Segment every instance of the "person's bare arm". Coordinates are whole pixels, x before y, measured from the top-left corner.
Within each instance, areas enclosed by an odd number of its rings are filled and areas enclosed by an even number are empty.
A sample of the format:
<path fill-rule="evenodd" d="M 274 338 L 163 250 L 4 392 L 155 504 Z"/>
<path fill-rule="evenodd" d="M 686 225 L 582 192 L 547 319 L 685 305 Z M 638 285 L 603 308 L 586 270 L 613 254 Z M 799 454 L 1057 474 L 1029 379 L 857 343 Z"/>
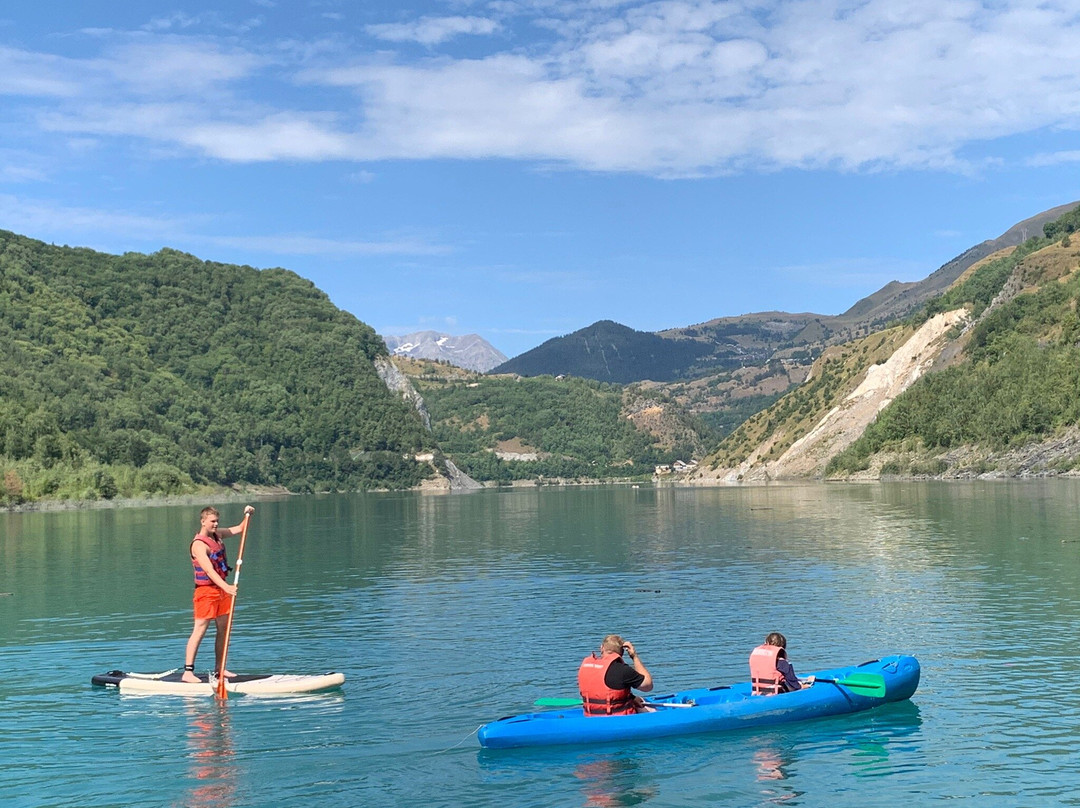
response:
<path fill-rule="evenodd" d="M 632 643 L 627 642 L 622 646 L 631 660 L 635 671 L 644 676 L 643 682 L 636 688 L 642 692 L 650 692 L 653 688 L 653 682 L 651 674 L 646 667 L 641 661 Z"/>
<path fill-rule="evenodd" d="M 243 527 L 243 521 L 239 524 L 228 528 L 218 528 L 218 535 L 223 538 L 235 536 L 241 534 Z M 246 505 L 244 510 L 245 518 L 254 513 L 254 507 L 250 505 Z"/>

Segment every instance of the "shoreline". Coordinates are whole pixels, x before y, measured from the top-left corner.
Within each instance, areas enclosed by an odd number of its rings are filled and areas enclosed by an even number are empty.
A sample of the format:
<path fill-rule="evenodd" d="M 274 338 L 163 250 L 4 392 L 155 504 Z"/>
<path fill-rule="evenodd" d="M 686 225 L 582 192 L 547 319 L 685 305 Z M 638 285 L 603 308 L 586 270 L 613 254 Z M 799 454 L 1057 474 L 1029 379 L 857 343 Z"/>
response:
<path fill-rule="evenodd" d="M 87 500 L 41 500 L 6 506 L 0 506 L 0 512 L 13 513 L 44 512 L 57 512 L 83 510 L 105 510 L 138 507 L 210 505 L 248 500 L 262 500 L 294 496 L 291 492 L 284 489 L 268 489 L 237 491 L 224 489 L 201 494 L 177 494 L 173 495 Z"/>
<path fill-rule="evenodd" d="M 399 490 L 427 494 L 456 494 L 485 490 L 603 486 L 649 486 L 655 488 L 725 488 L 816 483 L 825 485 L 838 483 L 861 484 L 934 481 L 946 483 L 984 481 L 1013 481 L 1056 478 L 1080 479 L 1080 471 L 1070 470 L 1062 472 L 1018 473 L 991 472 L 982 474 L 902 475 L 890 475 L 870 478 L 853 475 L 847 477 L 787 478 L 741 481 L 673 479 L 669 476 L 644 480 L 630 478 L 574 480 L 556 479 L 534 480 L 517 480 L 507 484 L 487 482 L 477 489 L 436 488 L 420 486 Z M 0 513 L 62 512 L 84 510 L 104 510 L 143 507 L 174 506 L 200 506 L 248 501 L 264 501 L 304 495 L 278 488 L 240 491 L 225 490 L 201 494 L 187 494 L 94 500 L 43 500 L 0 507 Z M 389 493 L 395 489 L 371 489 L 368 493 Z M 357 492 L 326 492 L 306 496 L 318 496 L 333 493 L 365 493 Z"/>

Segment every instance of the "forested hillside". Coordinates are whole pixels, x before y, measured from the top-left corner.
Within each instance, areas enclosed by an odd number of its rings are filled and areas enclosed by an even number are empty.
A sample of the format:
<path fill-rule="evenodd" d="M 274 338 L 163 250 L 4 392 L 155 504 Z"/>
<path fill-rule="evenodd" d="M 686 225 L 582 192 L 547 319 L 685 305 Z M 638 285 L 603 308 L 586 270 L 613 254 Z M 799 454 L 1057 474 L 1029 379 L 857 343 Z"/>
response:
<path fill-rule="evenodd" d="M 212 263 L 174 251 L 116 256 L 46 244 L 0 230 L 0 463 L 4 476 L 0 496 L 8 503 L 40 498 L 91 498 L 180 492 L 206 485 L 275 485 L 303 491 L 413 485 L 431 471 L 410 458 L 430 441 L 415 412 L 389 393 L 374 371 L 372 359 L 386 350 L 371 328 L 336 307 L 314 285 L 291 272 Z"/>
<path fill-rule="evenodd" d="M 515 373 L 525 376 L 552 375 L 569 375 L 606 382 L 625 383 L 646 379 L 667 381 L 681 377 L 686 368 L 711 352 L 710 347 L 690 340 L 669 340 L 655 334 L 637 331 L 610 320 L 603 320 L 565 336 L 555 338 L 492 369 L 493 374 Z"/>
<path fill-rule="evenodd" d="M 657 464 L 700 457 L 712 441 L 709 429 L 660 394 L 577 378 L 483 376 L 429 363 L 415 363 L 403 367 L 424 399 L 440 449 L 473 479 L 500 482 L 542 478 L 587 479 L 650 477 Z"/>

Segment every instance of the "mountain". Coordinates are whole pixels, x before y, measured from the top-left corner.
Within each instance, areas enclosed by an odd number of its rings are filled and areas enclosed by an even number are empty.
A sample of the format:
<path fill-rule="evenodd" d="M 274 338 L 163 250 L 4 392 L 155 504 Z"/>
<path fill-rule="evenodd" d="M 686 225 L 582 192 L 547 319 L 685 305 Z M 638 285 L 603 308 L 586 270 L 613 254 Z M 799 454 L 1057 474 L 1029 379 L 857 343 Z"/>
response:
<path fill-rule="evenodd" d="M 970 248 L 920 282 L 903 283 L 894 281 L 859 301 L 839 316 L 807 313 L 766 312 L 718 318 L 698 324 L 654 333 L 640 332 L 611 321 L 602 321 L 565 336 L 555 338 L 494 368 L 493 372 L 530 376 L 566 374 L 599 380 L 626 383 L 641 381 L 678 382 L 750 368 L 764 368 L 772 361 L 808 366 L 825 348 L 868 334 L 910 314 L 928 300 L 940 294 L 974 264 L 1001 250 L 1011 248 L 1042 232 L 1042 226 L 1076 207 L 1077 202 L 1047 210 L 1015 225 L 1000 236 Z"/>
<path fill-rule="evenodd" d="M 414 409 L 388 390 L 376 372 L 373 361 L 387 352 L 372 328 L 339 309 L 310 282 L 288 271 L 213 263 L 167 248 L 151 255 L 129 253 L 119 256 L 55 246 L 0 230 L 0 501 L 10 504 L 37 499 L 86 499 L 191 492 L 202 486 L 260 485 L 307 491 L 414 486 L 431 471 L 413 456 L 433 443 Z"/>
<path fill-rule="evenodd" d="M 434 331 L 422 331 L 401 336 L 385 335 L 383 339 L 391 353 L 416 359 L 424 359 L 447 362 L 458 367 L 483 373 L 506 361 L 508 357 L 475 333 L 462 336 L 454 336 Z"/>
<path fill-rule="evenodd" d="M 617 383 L 626 383 L 646 378 L 666 381 L 677 377 L 680 367 L 691 365 L 709 351 L 708 347 L 689 341 L 670 340 L 652 333 L 637 331 L 606 319 L 566 336 L 553 339 L 492 369 L 493 374 L 515 373 L 522 376 L 565 375 Z"/>
<path fill-rule="evenodd" d="M 827 348 L 814 363 L 806 380 L 768 407 L 745 421 L 689 477 L 700 482 L 768 480 L 803 477 L 953 476 L 1077 473 L 1080 469 L 1080 250 L 1071 241 L 1080 229 L 1080 207 L 1044 224 L 1042 238 L 1029 231 L 1019 245 L 990 251 L 904 322 Z"/>
<path fill-rule="evenodd" d="M 1017 223 L 999 237 L 983 241 L 945 264 L 922 281 L 910 283 L 892 282 L 873 294 L 859 301 L 837 318 L 865 326 L 880 326 L 892 320 L 900 319 L 931 298 L 942 293 L 968 269 L 981 260 L 1002 250 L 1020 245 L 1031 238 L 1041 236 L 1044 226 L 1076 208 L 1080 202 L 1075 202 L 1050 209 Z"/>

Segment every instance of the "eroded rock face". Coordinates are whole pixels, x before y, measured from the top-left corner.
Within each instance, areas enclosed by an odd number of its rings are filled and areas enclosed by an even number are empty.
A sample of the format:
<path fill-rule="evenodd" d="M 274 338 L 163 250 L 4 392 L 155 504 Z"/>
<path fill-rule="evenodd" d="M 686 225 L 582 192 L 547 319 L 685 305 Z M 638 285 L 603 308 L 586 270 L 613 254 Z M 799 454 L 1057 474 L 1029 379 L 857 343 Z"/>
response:
<path fill-rule="evenodd" d="M 949 341 L 947 335 L 953 327 L 966 321 L 969 315 L 964 308 L 940 314 L 927 321 L 884 363 L 870 366 L 860 384 L 821 419 L 810 432 L 798 440 L 774 461 L 763 461 L 773 443 L 772 437 L 756 450 L 737 468 L 698 472 L 693 481 L 703 483 L 749 481 L 820 476 L 830 458 L 857 440 L 881 410 L 925 373 L 933 364 Z"/>
<path fill-rule="evenodd" d="M 772 466 L 770 477 L 798 477 L 821 474 L 829 459 L 859 438 L 881 410 L 889 404 L 928 370 L 947 343 L 947 334 L 954 326 L 968 319 L 968 313 L 962 309 L 940 314 L 930 319 L 882 365 L 870 365 L 862 382 L 816 425 L 813 430 L 790 447 Z"/>
<path fill-rule="evenodd" d="M 374 363 L 377 373 L 391 391 L 399 394 L 416 408 L 426 429 L 431 432 L 430 417 L 423 399 L 407 377 L 387 358 L 377 357 Z M 450 490 L 468 490 L 482 488 L 482 484 L 474 480 L 459 469 L 447 458 L 442 461 L 443 468 L 435 467 L 442 479 L 448 480 Z M 443 487 L 436 481 L 434 485 L 424 486 L 428 488 Z M 425 459 L 434 464 L 434 456 Z"/>
<path fill-rule="evenodd" d="M 403 399 L 412 404 L 417 410 L 427 431 L 431 432 L 430 416 L 424 403 L 423 399 L 406 376 L 388 358 L 378 357 L 374 361 L 374 365 L 379 376 L 390 390 L 401 395 Z"/>

